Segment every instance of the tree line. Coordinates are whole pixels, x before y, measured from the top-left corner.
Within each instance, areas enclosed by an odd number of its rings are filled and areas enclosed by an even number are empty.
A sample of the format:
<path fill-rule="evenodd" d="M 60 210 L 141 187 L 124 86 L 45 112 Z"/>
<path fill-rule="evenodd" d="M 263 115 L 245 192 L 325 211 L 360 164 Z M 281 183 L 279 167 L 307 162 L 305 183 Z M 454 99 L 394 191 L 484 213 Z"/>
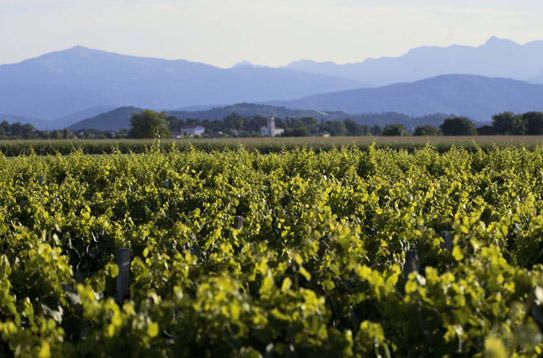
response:
<path fill-rule="evenodd" d="M 477 128 L 474 122 L 465 117 L 453 117 L 445 119 L 439 127 L 427 124 L 408 129 L 403 123 L 394 123 L 383 126 L 362 124 L 352 119 L 326 121 L 312 117 L 292 118 L 276 118 L 275 123 L 277 128 L 284 128 L 282 136 L 293 137 L 325 135 L 336 136 L 364 136 L 368 135 L 381 136 L 437 136 L 441 135 L 450 136 L 494 135 L 543 135 L 543 112 L 527 112 L 523 114 L 516 114 L 512 112 L 503 112 L 493 116 L 491 124 L 481 126 Z M 84 138 L 169 138 L 175 135 L 181 135 L 184 128 L 193 128 L 200 125 L 205 128 L 205 137 L 253 137 L 260 136 L 260 128 L 267 125 L 267 118 L 262 116 L 246 117 L 234 113 L 219 120 L 181 119 L 162 112 L 146 110 L 140 113 L 136 113 L 132 116 L 130 129 L 122 129 L 118 131 L 89 129 L 74 131 L 68 129 L 58 130 L 37 130 L 31 124 L 11 123 L 4 121 L 0 123 L 0 139 L 61 139 Z"/>
<path fill-rule="evenodd" d="M 543 134 L 543 112 L 529 112 L 522 114 L 515 114 L 512 112 L 504 112 L 497 115 L 493 116 L 492 125 L 490 129 L 495 132 L 489 134 L 522 135 L 539 135 Z"/>
<path fill-rule="evenodd" d="M 131 119 L 131 127 L 127 137 L 137 138 L 171 137 L 173 135 L 182 133 L 184 128 L 205 127 L 205 137 L 255 137 L 260 136 L 260 129 L 267 125 L 267 118 L 261 116 L 245 117 L 235 113 L 229 115 L 220 120 L 180 119 L 173 116 L 169 116 L 164 112 L 159 113 L 145 109 L 143 112 L 134 114 Z M 302 117 L 300 118 L 275 118 L 275 127 L 284 129 L 282 136 L 287 137 L 297 137 L 321 135 L 342 136 L 388 135 L 407 135 L 407 131 L 402 124 L 395 124 L 384 126 L 360 124 L 351 119 L 326 121 L 312 117 Z M 426 126 L 422 129 L 430 134 L 431 126 Z M 394 132 L 399 129 L 398 134 Z"/>
<path fill-rule="evenodd" d="M 38 130 L 30 124 L 23 124 L 19 122 L 10 123 L 6 121 L 2 121 L 0 124 L 0 139 L 62 139 L 85 138 L 98 138 L 102 139 L 122 137 L 126 137 L 128 132 L 126 129 L 119 131 L 106 131 L 90 129 L 80 130 L 75 132 L 68 129 L 42 130 Z"/>
<path fill-rule="evenodd" d="M 219 120 L 179 119 L 171 116 L 166 118 L 167 126 L 171 133 L 180 133 L 183 128 L 201 126 L 206 128 L 206 135 L 211 136 L 226 136 L 249 137 L 259 136 L 261 127 L 267 126 L 267 117 L 260 116 L 250 117 L 246 117 L 233 113 Z M 328 121 L 320 120 L 313 117 L 303 117 L 299 118 L 276 118 L 275 123 L 276 127 L 284 129 L 284 136 L 306 136 L 327 133 L 334 136 L 351 135 L 379 135 L 382 128 L 378 126 L 361 125 L 352 119 Z"/>
<path fill-rule="evenodd" d="M 276 127 L 285 129 L 282 136 L 287 137 L 297 137 L 321 135 L 342 136 L 363 136 L 367 135 L 398 136 L 410 135 L 421 136 L 452 135 L 477 135 L 477 131 L 473 122 L 466 117 L 456 117 L 445 119 L 439 128 L 429 125 L 417 126 L 412 132 L 408 131 L 404 125 L 399 123 L 384 126 L 360 124 L 351 119 L 329 121 L 319 120 L 313 117 L 275 119 Z M 139 138 L 171 137 L 173 133 L 182 133 L 183 128 L 193 128 L 197 126 L 205 127 L 205 137 L 223 136 L 252 137 L 260 136 L 260 128 L 267 125 L 267 118 L 258 116 L 251 118 L 244 117 L 235 113 L 225 117 L 222 121 L 217 120 L 179 119 L 168 115 L 164 112 L 159 113 L 145 109 L 142 113 L 132 115 L 131 124 L 131 129 L 128 133 L 128 137 Z"/>

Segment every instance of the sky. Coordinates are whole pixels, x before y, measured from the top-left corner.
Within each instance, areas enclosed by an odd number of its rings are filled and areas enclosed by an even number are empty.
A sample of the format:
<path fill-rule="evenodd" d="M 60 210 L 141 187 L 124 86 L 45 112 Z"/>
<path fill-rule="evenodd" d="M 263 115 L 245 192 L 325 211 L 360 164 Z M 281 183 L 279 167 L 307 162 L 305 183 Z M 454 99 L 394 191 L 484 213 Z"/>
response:
<path fill-rule="evenodd" d="M 267 66 L 281 66 L 295 60 L 308 59 L 341 63 L 358 62 L 370 57 L 398 56 L 417 46 L 481 45 L 491 36 L 510 39 L 522 44 L 533 40 L 543 40 L 543 22 L 539 21 L 543 10 L 543 1 L 538 0 L 321 0 L 0 0 L 0 64 L 13 63 L 45 53 L 69 48 L 78 45 L 130 55 L 196 61 L 227 68 L 243 60 Z"/>

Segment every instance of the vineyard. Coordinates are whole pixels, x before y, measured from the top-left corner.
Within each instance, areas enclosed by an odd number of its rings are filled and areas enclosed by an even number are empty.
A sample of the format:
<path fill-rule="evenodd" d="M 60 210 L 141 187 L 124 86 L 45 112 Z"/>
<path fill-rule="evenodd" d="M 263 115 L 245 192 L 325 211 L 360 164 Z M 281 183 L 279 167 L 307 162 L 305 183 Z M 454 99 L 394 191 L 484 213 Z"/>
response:
<path fill-rule="evenodd" d="M 150 148 L 139 154 L 86 155 L 81 152 L 44 157 L 33 154 L 11 158 L 0 155 L 0 357 L 414 357 L 541 357 L 543 344 L 543 148 L 511 147 L 467 150 L 455 147 L 443 153 L 431 146 L 412 151 L 370 148 L 346 148 L 317 152 L 304 148 L 265 154 L 240 149 L 213 151 Z M 130 257 L 127 293 L 119 296 L 119 251 L 123 247 Z"/>
<path fill-rule="evenodd" d="M 163 151 L 169 151 L 174 142 L 178 151 L 185 151 L 195 148 L 201 151 L 209 152 L 219 150 L 235 150 L 242 147 L 249 151 L 257 151 L 261 153 L 278 153 L 286 149 L 291 150 L 302 148 L 308 148 L 318 151 L 325 151 L 345 147 L 356 147 L 364 151 L 368 149 L 371 144 L 377 148 L 391 148 L 397 150 L 407 150 L 411 152 L 416 149 L 423 149 L 428 143 L 440 152 L 448 151 L 454 146 L 460 146 L 471 151 L 481 148 L 486 151 L 497 145 L 502 146 L 522 146 L 532 149 L 543 144 L 543 139 L 542 135 L 534 136 L 493 135 L 495 136 L 408 136 L 386 137 L 363 136 L 323 137 L 264 137 L 250 138 L 246 137 L 230 138 L 200 138 L 164 139 L 158 144 Z M 0 140 L 0 152 L 8 157 L 35 154 L 43 156 L 61 154 L 66 155 L 78 151 L 88 154 L 135 153 L 144 153 L 152 147 L 157 145 L 153 139 L 78 139 L 40 140 L 30 139 L 28 140 Z"/>

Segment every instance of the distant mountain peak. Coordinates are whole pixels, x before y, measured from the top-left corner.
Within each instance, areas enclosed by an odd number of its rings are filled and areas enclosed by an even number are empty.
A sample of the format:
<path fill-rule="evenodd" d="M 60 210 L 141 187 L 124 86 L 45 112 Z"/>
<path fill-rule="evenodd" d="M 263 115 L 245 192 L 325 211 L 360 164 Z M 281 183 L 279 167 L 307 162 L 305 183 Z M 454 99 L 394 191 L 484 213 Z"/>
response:
<path fill-rule="evenodd" d="M 92 50 L 89 48 L 81 45 L 77 45 L 72 47 L 68 49 L 66 50 L 68 51 L 85 51 Z"/>
<path fill-rule="evenodd" d="M 245 67 L 251 67 L 255 68 L 262 67 L 264 66 L 260 65 L 254 64 L 247 60 L 243 60 L 239 62 L 238 62 L 232 66 L 232 68 Z"/>
<path fill-rule="evenodd" d="M 98 57 L 102 57 L 105 55 L 112 55 L 121 56 L 114 53 L 101 50 L 93 49 L 79 45 L 69 48 L 60 50 L 47 53 L 40 56 L 23 61 L 25 62 L 36 60 L 50 59 L 63 58 Z"/>
<path fill-rule="evenodd" d="M 509 45 L 518 46 L 522 46 L 512 40 L 500 38 L 495 36 L 491 36 L 483 46 L 511 46 Z"/>
<path fill-rule="evenodd" d="M 342 66 L 332 61 L 317 61 L 310 59 L 302 59 L 300 60 L 293 61 L 282 67 L 287 68 L 295 69 L 298 67 L 308 66 L 321 65 L 325 65 Z"/>
<path fill-rule="evenodd" d="M 317 61 L 310 59 L 301 59 L 299 60 L 293 61 L 289 63 L 289 65 L 304 64 L 312 64 L 317 63 Z"/>
<path fill-rule="evenodd" d="M 106 53 L 106 51 L 105 51 L 94 49 L 79 45 L 77 45 L 70 48 L 49 53 L 50 54 L 44 54 L 47 55 L 52 54 L 73 53 L 77 54 L 96 53 Z"/>

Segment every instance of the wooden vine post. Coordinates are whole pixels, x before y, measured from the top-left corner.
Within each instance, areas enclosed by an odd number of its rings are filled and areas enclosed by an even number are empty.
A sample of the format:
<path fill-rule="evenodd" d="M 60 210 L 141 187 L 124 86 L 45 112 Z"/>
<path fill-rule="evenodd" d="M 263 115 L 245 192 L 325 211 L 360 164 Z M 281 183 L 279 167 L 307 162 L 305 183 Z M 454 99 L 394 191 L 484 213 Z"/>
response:
<path fill-rule="evenodd" d="M 116 291 L 117 289 L 116 301 L 120 304 L 123 302 L 125 298 L 129 296 L 129 290 L 130 268 L 130 252 L 129 248 L 119 248 L 117 251 L 117 261 L 119 272 L 116 279 Z"/>
<path fill-rule="evenodd" d="M 404 266 L 403 272 L 406 279 L 407 279 L 410 273 L 414 271 L 420 271 L 420 266 L 419 262 L 418 251 L 416 250 L 408 250 L 406 253 L 405 265 Z"/>
<path fill-rule="evenodd" d="M 452 251 L 453 247 L 453 240 L 452 236 L 449 231 L 441 231 L 440 234 L 444 241 L 442 247 L 447 250 Z"/>
<path fill-rule="evenodd" d="M 234 221 L 234 228 L 239 230 L 240 229 L 243 227 L 244 222 L 244 218 L 241 216 L 235 216 Z"/>

